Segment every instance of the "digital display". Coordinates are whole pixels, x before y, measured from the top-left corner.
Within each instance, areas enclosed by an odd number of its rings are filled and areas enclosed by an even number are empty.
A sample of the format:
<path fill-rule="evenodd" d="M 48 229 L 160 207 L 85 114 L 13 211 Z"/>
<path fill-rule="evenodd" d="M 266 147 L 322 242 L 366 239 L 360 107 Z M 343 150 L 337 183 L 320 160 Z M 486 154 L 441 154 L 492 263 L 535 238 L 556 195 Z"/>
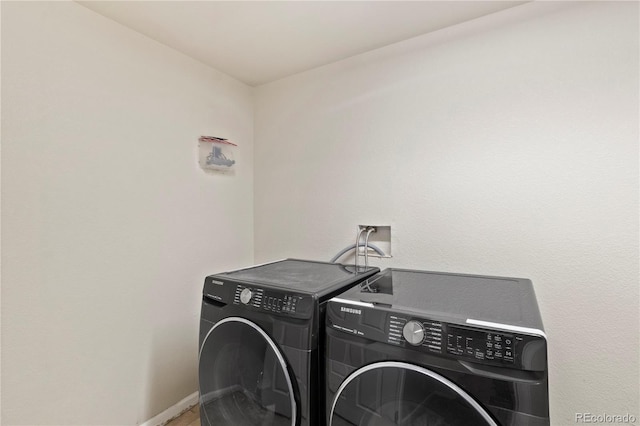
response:
<path fill-rule="evenodd" d="M 478 360 L 487 360 L 508 363 L 514 363 L 514 353 L 515 341 L 513 335 L 509 334 L 492 332 L 481 331 L 469 328 L 449 326 L 447 332 L 446 338 L 447 352 L 451 354 Z"/>

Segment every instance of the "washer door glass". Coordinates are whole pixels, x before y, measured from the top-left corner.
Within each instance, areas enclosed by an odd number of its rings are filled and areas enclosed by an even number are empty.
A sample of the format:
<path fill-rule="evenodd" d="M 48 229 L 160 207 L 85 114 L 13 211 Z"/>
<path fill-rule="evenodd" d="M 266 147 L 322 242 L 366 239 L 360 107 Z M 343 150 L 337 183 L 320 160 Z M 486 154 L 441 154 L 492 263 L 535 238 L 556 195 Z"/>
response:
<path fill-rule="evenodd" d="M 205 338 L 200 351 L 199 368 L 200 401 L 203 425 L 254 426 L 295 426 L 296 416 L 296 406 L 291 379 L 284 358 L 271 338 L 255 323 L 239 317 L 231 317 L 220 321 L 214 325 Z"/>
<path fill-rule="evenodd" d="M 339 388 L 333 401 L 329 426 L 355 425 L 360 426 L 487 426 L 498 426 L 483 408 L 461 388 L 439 374 L 415 365 L 399 362 L 379 362 L 358 369 L 345 379 Z"/>

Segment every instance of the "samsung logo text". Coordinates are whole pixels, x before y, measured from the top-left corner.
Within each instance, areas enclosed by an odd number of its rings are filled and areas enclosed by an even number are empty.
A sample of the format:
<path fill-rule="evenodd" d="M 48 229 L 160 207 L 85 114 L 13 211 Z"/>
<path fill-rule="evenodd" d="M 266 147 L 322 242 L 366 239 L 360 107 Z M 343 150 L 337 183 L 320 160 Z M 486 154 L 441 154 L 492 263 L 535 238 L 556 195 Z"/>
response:
<path fill-rule="evenodd" d="M 362 314 L 361 310 L 359 309 L 352 308 L 343 306 L 340 310 L 343 312 L 360 315 Z"/>

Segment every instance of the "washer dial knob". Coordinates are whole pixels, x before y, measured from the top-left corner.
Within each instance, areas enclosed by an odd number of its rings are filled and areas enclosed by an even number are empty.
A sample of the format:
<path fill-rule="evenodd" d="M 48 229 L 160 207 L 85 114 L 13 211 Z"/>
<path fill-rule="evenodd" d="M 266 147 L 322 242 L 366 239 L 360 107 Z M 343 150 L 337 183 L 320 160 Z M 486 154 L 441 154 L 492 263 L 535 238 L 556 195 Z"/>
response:
<path fill-rule="evenodd" d="M 250 289 L 246 288 L 242 290 L 240 296 L 240 301 L 244 304 L 246 305 L 247 304 L 250 302 L 253 295 L 252 291 Z"/>
<path fill-rule="evenodd" d="M 410 344 L 415 346 L 419 345 L 423 342 L 425 335 L 425 330 L 422 324 L 417 321 L 413 320 L 408 322 L 404 325 L 403 332 L 404 337 Z"/>

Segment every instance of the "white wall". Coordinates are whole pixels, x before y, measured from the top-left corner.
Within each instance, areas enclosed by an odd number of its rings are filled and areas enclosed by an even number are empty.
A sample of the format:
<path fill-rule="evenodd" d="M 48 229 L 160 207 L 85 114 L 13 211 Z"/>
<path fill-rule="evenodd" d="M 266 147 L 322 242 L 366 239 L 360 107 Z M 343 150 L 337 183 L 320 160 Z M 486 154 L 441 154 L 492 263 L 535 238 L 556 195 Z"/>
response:
<path fill-rule="evenodd" d="M 204 275 L 253 263 L 253 112 L 251 88 L 71 2 L 2 2 L 2 424 L 46 425 L 134 425 L 147 420 L 197 389 L 197 334 L 202 283 Z M 203 134 L 227 137 L 239 144 L 236 176 L 205 175 L 197 166 L 197 138 Z"/>
<path fill-rule="evenodd" d="M 533 279 L 550 343 L 550 388 L 553 425 L 575 424 L 575 412 L 640 415 L 638 407 L 639 316 L 638 271 L 638 102 L 638 4 L 634 2 L 535 2 L 258 87 L 255 118 L 255 260 L 259 262 L 289 256 L 326 260 L 354 239 L 356 223 L 391 224 L 394 259 L 377 261 L 377 265 L 525 277 Z"/>

